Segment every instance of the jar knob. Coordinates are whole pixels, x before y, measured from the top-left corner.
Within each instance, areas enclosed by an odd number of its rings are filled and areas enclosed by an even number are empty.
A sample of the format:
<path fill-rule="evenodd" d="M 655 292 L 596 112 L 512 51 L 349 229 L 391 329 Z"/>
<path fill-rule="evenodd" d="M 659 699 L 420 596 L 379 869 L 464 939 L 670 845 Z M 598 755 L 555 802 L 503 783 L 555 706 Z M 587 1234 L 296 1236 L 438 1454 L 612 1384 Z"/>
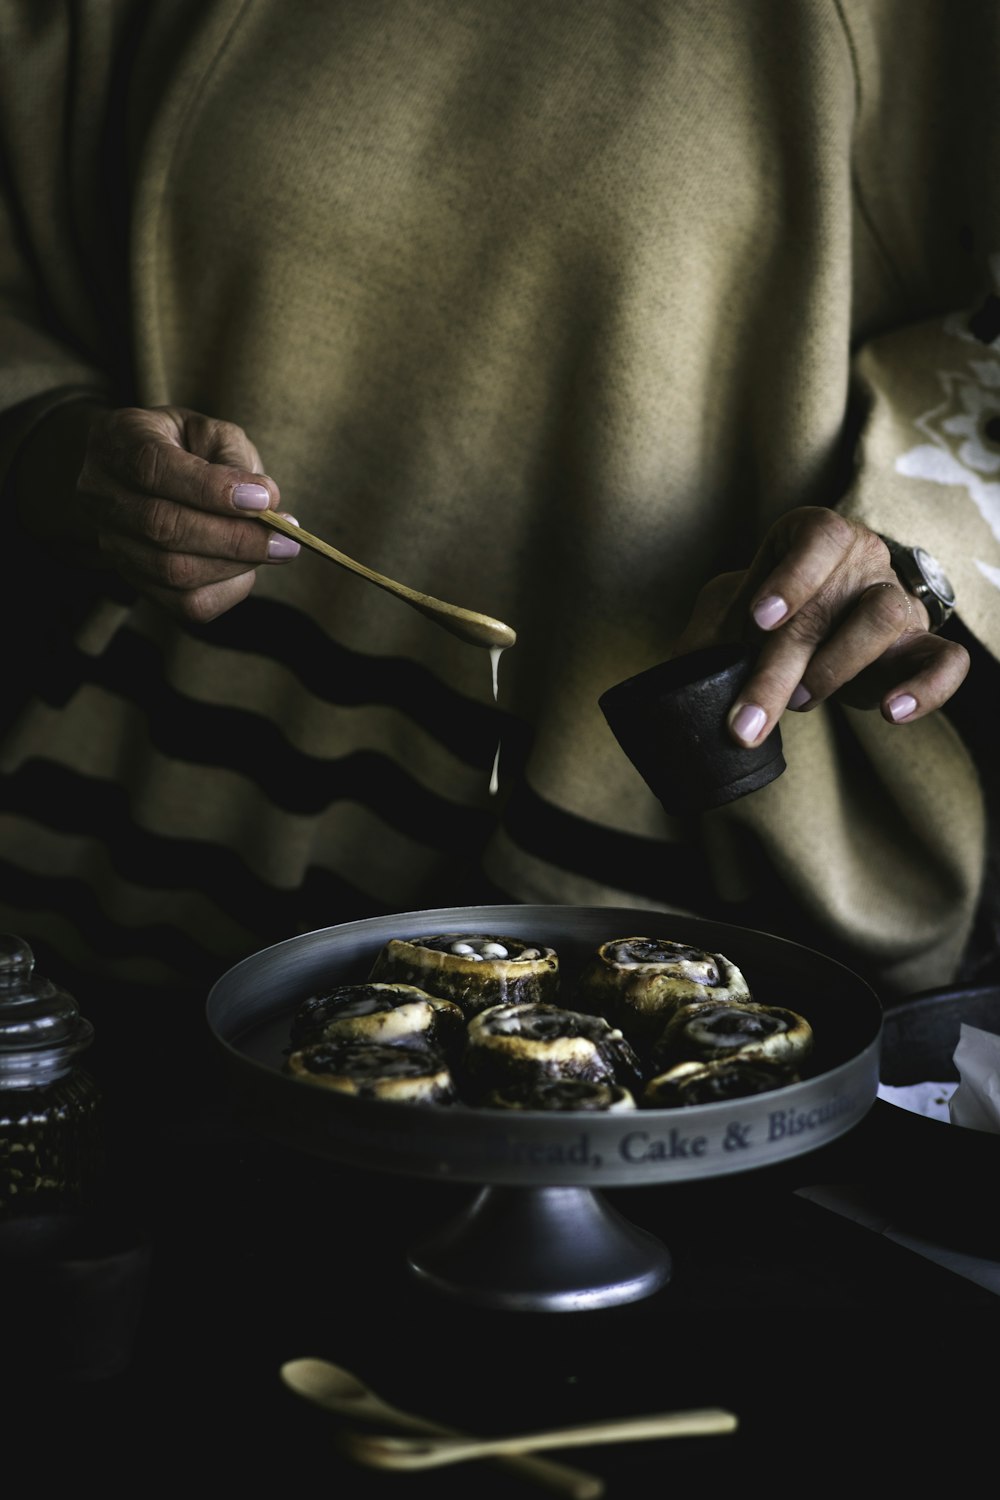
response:
<path fill-rule="evenodd" d="M 72 1067 L 76 1055 L 93 1040 L 93 1026 L 80 1014 L 75 998 L 49 980 L 35 973 L 35 957 L 29 943 L 16 934 L 0 934 L 0 1087 L 26 1087 L 60 1076 Z"/>
<path fill-rule="evenodd" d="M 30 984 L 35 962 L 33 950 L 25 940 L 13 933 L 0 933 L 0 990 L 23 990 Z"/>

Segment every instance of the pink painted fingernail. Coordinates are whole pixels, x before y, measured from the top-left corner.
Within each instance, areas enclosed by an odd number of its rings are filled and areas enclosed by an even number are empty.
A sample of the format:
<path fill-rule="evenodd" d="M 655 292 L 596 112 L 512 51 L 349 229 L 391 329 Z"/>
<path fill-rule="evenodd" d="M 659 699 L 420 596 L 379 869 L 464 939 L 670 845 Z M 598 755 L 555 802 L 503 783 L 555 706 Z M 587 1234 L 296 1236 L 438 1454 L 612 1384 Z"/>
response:
<path fill-rule="evenodd" d="M 744 704 L 735 711 L 730 721 L 732 730 L 738 739 L 747 746 L 753 745 L 766 723 L 766 715 L 763 709 L 754 704 Z"/>
<path fill-rule="evenodd" d="M 268 490 L 262 485 L 250 483 L 243 483 L 235 486 L 232 495 L 233 506 L 240 509 L 256 511 L 268 508 L 270 504 L 270 496 Z"/>
<path fill-rule="evenodd" d="M 276 533 L 269 538 L 267 546 L 267 554 L 270 560 L 285 560 L 297 556 L 301 550 L 301 545 L 293 539 Z"/>
<path fill-rule="evenodd" d="M 916 698 L 909 694 L 902 694 L 888 702 L 887 706 L 893 722 L 899 722 L 911 716 L 918 706 Z"/>
<path fill-rule="evenodd" d="M 811 701 L 811 695 L 801 682 L 794 690 L 791 695 L 788 702 L 788 708 L 795 710 L 800 709 Z"/>
<path fill-rule="evenodd" d="M 769 630 L 776 626 L 788 613 L 788 605 L 782 597 L 777 595 L 770 595 L 759 601 L 752 609 L 752 615 L 757 625 L 764 630 Z"/>

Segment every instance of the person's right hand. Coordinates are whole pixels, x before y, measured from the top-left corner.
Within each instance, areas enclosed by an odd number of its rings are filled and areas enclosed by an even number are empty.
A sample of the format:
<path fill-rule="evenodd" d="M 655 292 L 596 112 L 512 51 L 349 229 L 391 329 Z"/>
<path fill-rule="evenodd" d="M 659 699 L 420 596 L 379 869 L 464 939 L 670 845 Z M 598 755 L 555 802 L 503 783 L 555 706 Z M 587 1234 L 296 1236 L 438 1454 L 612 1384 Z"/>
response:
<path fill-rule="evenodd" d="M 249 518 L 252 512 L 280 505 L 278 485 L 264 473 L 257 449 L 240 427 L 178 406 L 123 408 L 98 411 L 90 423 L 75 498 L 103 560 L 132 587 L 183 620 L 201 624 L 216 618 L 251 593 L 259 565 L 285 561 L 299 553 L 299 545 Z"/>

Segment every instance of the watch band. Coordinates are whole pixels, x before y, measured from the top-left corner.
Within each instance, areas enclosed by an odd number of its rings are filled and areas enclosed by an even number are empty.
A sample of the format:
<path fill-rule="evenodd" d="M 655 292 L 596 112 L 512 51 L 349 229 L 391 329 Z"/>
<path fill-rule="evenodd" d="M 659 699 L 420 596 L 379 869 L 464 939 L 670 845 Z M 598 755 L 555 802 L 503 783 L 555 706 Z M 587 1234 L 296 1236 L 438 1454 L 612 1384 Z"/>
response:
<path fill-rule="evenodd" d="M 956 601 L 954 589 L 937 559 L 921 547 L 905 545 L 879 533 L 881 539 L 889 550 L 891 566 L 905 589 L 921 602 L 927 611 L 932 632 L 938 630 L 950 617 L 954 611 Z"/>

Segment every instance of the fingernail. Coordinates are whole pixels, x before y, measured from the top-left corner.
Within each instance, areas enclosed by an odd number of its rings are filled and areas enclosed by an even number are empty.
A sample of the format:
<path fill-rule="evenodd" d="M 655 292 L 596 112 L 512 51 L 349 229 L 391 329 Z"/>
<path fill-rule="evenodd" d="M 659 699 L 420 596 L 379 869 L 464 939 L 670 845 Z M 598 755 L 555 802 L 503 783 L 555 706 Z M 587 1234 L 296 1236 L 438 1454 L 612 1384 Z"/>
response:
<path fill-rule="evenodd" d="M 766 720 L 766 714 L 759 706 L 752 704 L 744 704 L 736 710 L 731 719 L 731 727 L 736 736 L 747 746 L 752 745 L 764 727 Z"/>
<path fill-rule="evenodd" d="M 788 707 L 794 710 L 801 709 L 803 706 L 811 701 L 811 695 L 801 682 L 794 690 L 789 699 L 788 703 Z"/>
<path fill-rule="evenodd" d="M 250 483 L 243 483 L 235 486 L 232 495 L 233 505 L 237 508 L 247 510 L 262 510 L 268 508 L 270 504 L 270 496 L 268 490 L 262 485 Z"/>
<path fill-rule="evenodd" d="M 918 706 L 916 698 L 909 694 L 902 694 L 888 702 L 888 710 L 894 722 L 899 722 L 911 716 Z"/>
<path fill-rule="evenodd" d="M 788 613 L 788 606 L 785 600 L 777 595 L 770 595 L 759 601 L 752 609 L 752 615 L 756 623 L 761 629 L 768 630 L 777 625 Z"/>
<path fill-rule="evenodd" d="M 276 533 L 269 538 L 267 546 L 267 555 L 270 560 L 286 560 L 299 554 L 301 547 L 299 543 L 292 539 Z"/>

